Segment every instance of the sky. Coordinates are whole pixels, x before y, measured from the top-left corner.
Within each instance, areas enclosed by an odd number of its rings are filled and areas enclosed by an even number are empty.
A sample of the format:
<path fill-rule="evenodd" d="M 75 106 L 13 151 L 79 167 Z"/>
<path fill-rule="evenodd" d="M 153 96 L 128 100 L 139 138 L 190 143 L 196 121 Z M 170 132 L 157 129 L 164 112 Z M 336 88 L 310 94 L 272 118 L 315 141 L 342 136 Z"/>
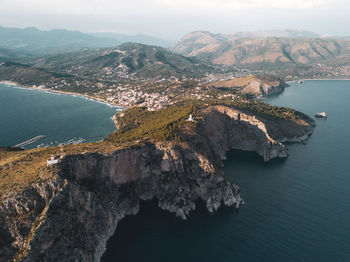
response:
<path fill-rule="evenodd" d="M 48 30 L 56 28 L 62 29 L 77 30 L 84 32 L 115 32 L 129 34 L 147 34 L 175 41 L 190 31 L 206 30 L 216 33 L 233 33 L 245 31 L 255 31 L 277 29 L 302 29 L 321 34 L 344 36 L 350 36 L 350 0 L 0 0 L 0 26 L 21 28 L 33 26 L 43 30 Z"/>

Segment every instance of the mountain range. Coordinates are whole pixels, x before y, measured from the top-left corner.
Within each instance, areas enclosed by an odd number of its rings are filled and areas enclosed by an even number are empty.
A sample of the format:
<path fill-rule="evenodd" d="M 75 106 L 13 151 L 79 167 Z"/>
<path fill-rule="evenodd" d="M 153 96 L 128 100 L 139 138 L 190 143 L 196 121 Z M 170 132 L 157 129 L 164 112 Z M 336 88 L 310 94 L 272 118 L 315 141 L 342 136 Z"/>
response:
<path fill-rule="evenodd" d="M 313 66 L 318 64 L 322 64 L 328 66 L 346 66 L 350 61 L 350 42 L 345 39 L 325 38 L 320 36 L 316 37 L 313 33 L 308 32 L 282 31 L 277 32 L 271 31 L 263 33 L 251 34 L 244 33 L 231 35 L 215 34 L 205 31 L 196 31 L 186 35 L 172 47 L 171 51 L 190 57 L 195 57 L 203 61 L 211 62 L 215 64 L 220 64 L 253 70 L 261 70 L 274 71 L 289 70 L 298 66 Z"/>
<path fill-rule="evenodd" d="M 101 79 L 113 79 L 126 78 L 132 76 L 140 78 L 166 78 L 171 76 L 202 77 L 208 72 L 212 72 L 219 67 L 206 63 L 201 62 L 195 58 L 190 58 L 177 54 L 175 54 L 162 47 L 146 45 L 135 43 L 126 43 L 113 48 L 87 49 L 79 51 L 51 56 L 46 56 L 30 62 L 33 67 L 45 69 L 52 72 L 56 72 L 65 74 L 91 76 Z"/>
<path fill-rule="evenodd" d="M 251 73 L 264 74 L 274 74 L 281 77 L 292 76 L 307 78 L 337 78 L 350 76 L 350 42 L 347 37 L 337 38 L 321 36 L 308 31 L 296 30 L 276 30 L 253 32 L 243 32 L 232 34 L 216 34 L 206 31 L 196 31 L 186 35 L 170 48 L 163 48 L 151 43 L 168 46 L 170 42 L 157 38 L 144 35 L 129 36 L 112 33 L 106 33 L 84 34 L 80 32 L 64 30 L 41 31 L 35 28 L 17 29 L 0 27 L 0 62 L 13 62 L 28 65 L 34 68 L 42 68 L 46 72 L 52 72 L 62 74 L 92 76 L 102 79 L 116 80 L 122 78 L 145 78 L 190 77 L 195 78 L 204 76 L 214 72 L 245 70 Z M 119 44 L 130 39 L 131 43 Z M 131 42 L 145 42 L 145 44 Z"/>
<path fill-rule="evenodd" d="M 81 32 L 57 29 L 47 31 L 43 31 L 33 27 L 29 27 L 24 29 L 0 27 L 0 48 L 4 48 L 19 51 L 38 56 L 42 55 L 51 54 L 63 53 L 72 51 L 76 51 L 83 48 L 94 48 L 113 47 L 125 42 L 135 42 L 169 47 L 172 43 L 169 41 L 146 35 L 127 35 L 111 33 L 107 33 L 85 34 Z"/>
<path fill-rule="evenodd" d="M 0 65 L 0 80 L 5 80 L 17 82 L 26 85 L 39 85 L 54 86 L 61 81 L 73 81 L 74 78 L 90 82 L 85 84 L 86 88 L 93 86 L 95 82 L 102 81 L 114 82 L 125 81 L 134 81 L 172 79 L 201 78 L 205 77 L 211 73 L 222 73 L 231 72 L 235 71 L 219 65 L 214 65 L 207 62 L 202 62 L 195 58 L 190 58 L 177 54 L 175 54 L 164 48 L 156 46 L 145 45 L 136 43 L 126 43 L 112 48 L 91 48 L 62 54 L 48 55 L 40 57 L 28 57 L 21 59 L 14 60 L 3 57 L 3 61 Z M 16 55 L 10 50 L 8 57 Z M 1 49 L 0 51 L 0 60 L 1 58 Z"/>

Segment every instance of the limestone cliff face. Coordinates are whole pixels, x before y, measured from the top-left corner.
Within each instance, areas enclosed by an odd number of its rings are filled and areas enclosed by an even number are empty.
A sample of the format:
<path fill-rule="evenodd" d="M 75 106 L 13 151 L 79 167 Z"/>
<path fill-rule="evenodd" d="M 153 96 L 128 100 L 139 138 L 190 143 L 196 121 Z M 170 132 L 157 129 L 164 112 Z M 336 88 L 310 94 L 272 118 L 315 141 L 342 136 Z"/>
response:
<path fill-rule="evenodd" d="M 8 197 L 0 202 L 0 260 L 29 261 L 99 261 L 105 249 L 106 242 L 114 233 L 119 221 L 127 215 L 137 214 L 141 200 L 156 199 L 160 208 L 167 210 L 184 219 L 195 209 L 197 201 L 204 201 L 209 212 L 214 212 L 222 205 L 238 207 L 242 204 L 238 187 L 227 180 L 221 169 L 227 150 L 234 149 L 256 151 L 266 161 L 278 157 L 287 157 L 287 149 L 281 142 L 304 138 L 312 132 L 312 123 L 307 120 L 303 123 L 294 123 L 274 121 L 256 117 L 225 106 L 211 106 L 199 113 L 196 119 L 198 127 L 196 132 L 182 132 L 182 142 L 142 142 L 108 154 L 88 153 L 66 156 L 59 164 L 59 174 L 53 179 L 32 185 L 19 194 Z"/>
<path fill-rule="evenodd" d="M 22 195 L 7 199 L 0 207 L 1 212 L 0 219 L 4 232 L 1 234 L 7 242 L 3 244 L 1 250 L 3 254 L 10 258 L 16 255 L 19 260 L 24 257 L 24 261 L 57 261 L 58 256 L 63 261 L 99 261 L 104 251 L 106 242 L 113 234 L 118 223 L 124 216 L 138 213 L 140 200 L 149 200 L 154 198 L 158 199 L 159 207 L 174 213 L 184 220 L 195 207 L 198 200 L 204 201 L 209 211 L 213 212 L 223 205 L 239 207 L 241 203 L 238 186 L 231 184 L 210 162 L 207 158 L 179 145 L 155 144 L 147 143 L 138 146 L 126 148 L 108 155 L 92 153 L 65 157 L 60 164 L 61 174 L 51 183 L 55 185 L 54 189 L 45 184 L 35 186 Z M 29 213 L 33 215 L 26 217 L 21 216 Z"/>
<path fill-rule="evenodd" d="M 228 88 L 237 89 L 242 94 L 250 94 L 256 97 L 260 97 L 267 96 L 275 94 L 280 93 L 284 90 L 284 88 L 288 86 L 282 79 L 272 76 L 261 76 L 250 75 L 228 80 L 213 82 L 208 84 L 207 87 Z"/>
<path fill-rule="evenodd" d="M 241 90 L 242 95 L 243 94 L 251 94 L 259 96 L 267 96 L 275 94 L 280 93 L 283 91 L 286 86 L 287 85 L 283 82 L 279 81 L 270 82 L 266 83 L 261 81 L 255 80 Z"/>

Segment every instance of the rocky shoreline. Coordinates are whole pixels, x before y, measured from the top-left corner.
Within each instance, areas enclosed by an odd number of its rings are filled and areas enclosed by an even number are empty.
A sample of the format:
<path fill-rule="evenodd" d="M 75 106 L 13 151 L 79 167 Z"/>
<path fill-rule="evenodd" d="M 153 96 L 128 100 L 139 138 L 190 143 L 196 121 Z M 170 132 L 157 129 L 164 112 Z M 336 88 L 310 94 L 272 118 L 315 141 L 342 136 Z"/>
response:
<path fill-rule="evenodd" d="M 307 117 L 299 122 L 274 120 L 254 116 L 226 106 L 210 106 L 200 111 L 197 117 L 199 127 L 197 132 L 183 133 L 182 142 L 171 141 L 155 143 L 144 141 L 107 154 L 88 152 L 64 157 L 58 166 L 59 173 L 52 178 L 32 185 L 22 192 L 3 198 L 0 203 L 0 256 L 10 261 L 57 261 L 58 256 L 63 261 L 99 261 L 105 250 L 107 240 L 113 235 L 119 221 L 128 215 L 138 214 L 140 201 L 157 199 L 159 207 L 175 214 L 185 220 L 195 208 L 197 201 L 204 201 L 209 212 L 214 212 L 223 205 L 238 208 L 243 202 L 239 194 L 239 187 L 228 180 L 223 174 L 222 167 L 227 151 L 234 149 L 257 152 L 266 161 L 276 158 L 284 158 L 288 156 L 287 148 L 281 142 L 305 140 L 313 131 L 314 121 Z"/>

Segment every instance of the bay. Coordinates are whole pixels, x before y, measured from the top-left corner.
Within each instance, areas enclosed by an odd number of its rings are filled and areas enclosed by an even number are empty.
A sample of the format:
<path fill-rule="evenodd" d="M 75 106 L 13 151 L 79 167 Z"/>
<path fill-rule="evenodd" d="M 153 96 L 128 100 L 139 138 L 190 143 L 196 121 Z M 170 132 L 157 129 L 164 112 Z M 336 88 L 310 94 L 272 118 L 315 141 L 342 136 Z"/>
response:
<path fill-rule="evenodd" d="M 45 92 L 37 90 L 16 87 L 0 84 L 0 146 L 13 146 L 27 140 L 40 135 L 45 135 L 45 138 L 38 141 L 25 147 L 27 149 L 39 146 L 56 145 L 60 143 L 74 142 L 79 140 L 87 142 L 99 141 L 115 130 L 114 124 L 111 118 L 120 108 L 113 107 L 77 96 Z"/>

